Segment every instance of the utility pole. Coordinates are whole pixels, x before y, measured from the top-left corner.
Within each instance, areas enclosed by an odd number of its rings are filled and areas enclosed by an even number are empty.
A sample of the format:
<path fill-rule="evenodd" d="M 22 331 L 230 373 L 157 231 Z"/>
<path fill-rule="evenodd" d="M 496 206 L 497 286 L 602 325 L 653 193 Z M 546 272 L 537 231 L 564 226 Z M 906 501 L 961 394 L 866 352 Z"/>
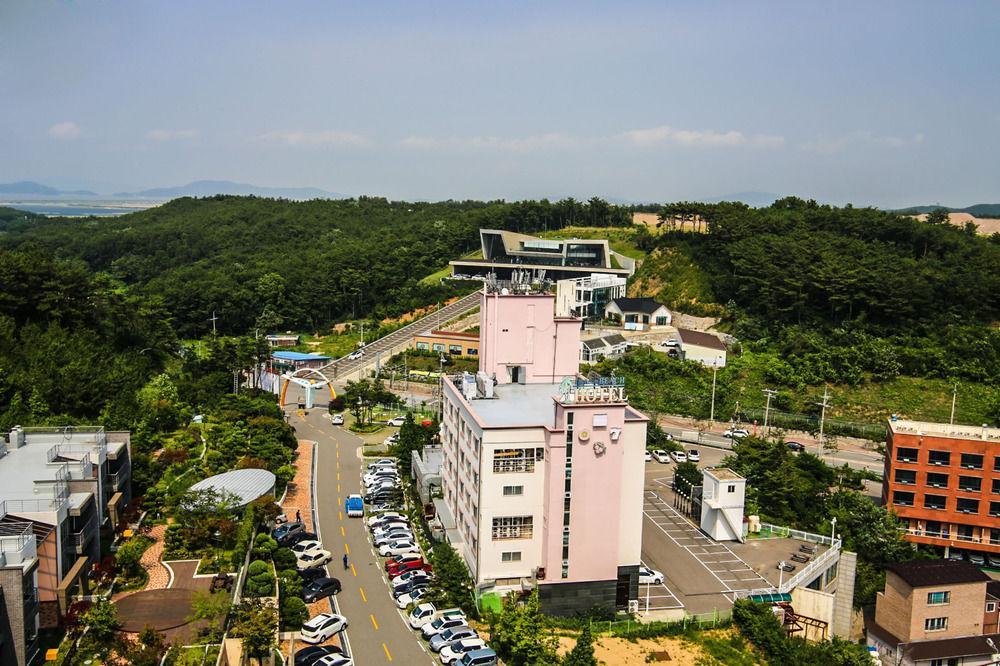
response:
<path fill-rule="evenodd" d="M 769 413 L 770 405 L 772 398 L 776 396 L 777 392 L 776 390 L 768 389 L 762 389 L 766 396 L 766 406 L 765 411 L 763 428 L 766 434 L 768 430 Z"/>
<path fill-rule="evenodd" d="M 218 318 L 215 311 L 213 310 L 212 316 L 209 320 L 212 322 L 213 330 L 213 335 L 214 337 L 217 333 L 216 326 L 216 322 Z"/>
<path fill-rule="evenodd" d="M 953 389 L 953 397 L 951 405 L 950 425 L 954 424 L 955 411 L 956 405 L 958 384 L 956 383 Z"/>
<path fill-rule="evenodd" d="M 361 324 L 361 346 L 363 349 L 364 345 L 364 322 L 362 319 Z"/>
<path fill-rule="evenodd" d="M 716 381 L 718 366 L 713 364 L 713 371 L 712 392 L 711 397 L 710 420 L 710 424 L 714 425 L 715 402 L 716 388 Z"/>
<path fill-rule="evenodd" d="M 822 449 L 824 438 L 825 412 L 829 405 L 829 398 L 828 387 L 825 385 L 823 399 L 821 403 L 814 403 L 821 407 L 820 430 L 818 448 L 818 455 L 822 458 Z"/>

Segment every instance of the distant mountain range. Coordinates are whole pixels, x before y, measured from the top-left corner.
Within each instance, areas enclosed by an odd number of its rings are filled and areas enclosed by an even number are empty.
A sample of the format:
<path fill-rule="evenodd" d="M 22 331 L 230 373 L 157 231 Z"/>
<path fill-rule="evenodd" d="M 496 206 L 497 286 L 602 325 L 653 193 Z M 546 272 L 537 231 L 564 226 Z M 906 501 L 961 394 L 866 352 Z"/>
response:
<path fill-rule="evenodd" d="M 971 206 L 960 208 L 951 207 L 936 205 L 915 206 L 895 211 L 906 214 L 922 214 L 931 212 L 943 207 L 946 211 L 954 213 L 967 213 L 978 218 L 996 218 L 1000 217 L 1000 204 L 976 204 Z"/>
<path fill-rule="evenodd" d="M 276 187 L 266 187 L 221 180 L 201 180 L 175 187 L 155 188 L 133 192 L 118 192 L 111 194 L 101 194 L 86 190 L 62 190 L 31 181 L 23 181 L 0 185 L 0 196 L 30 199 L 60 199 L 73 198 L 130 200 L 166 200 L 185 196 L 204 197 L 218 194 L 268 197 L 301 200 L 320 198 L 338 199 L 347 196 L 317 188 L 303 187 L 286 188 Z"/>
<path fill-rule="evenodd" d="M 5 195 L 11 195 L 52 196 L 62 196 L 66 195 L 92 197 L 98 196 L 94 191 L 84 190 L 65 191 L 50 187 L 31 181 L 20 181 L 14 183 L 0 184 L 0 194 Z"/>

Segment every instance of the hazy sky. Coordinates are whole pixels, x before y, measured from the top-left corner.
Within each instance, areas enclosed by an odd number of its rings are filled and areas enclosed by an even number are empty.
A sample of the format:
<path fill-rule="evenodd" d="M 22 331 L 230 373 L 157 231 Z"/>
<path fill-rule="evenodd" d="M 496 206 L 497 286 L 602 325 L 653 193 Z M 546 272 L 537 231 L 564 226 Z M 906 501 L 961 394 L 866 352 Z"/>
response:
<path fill-rule="evenodd" d="M 1000 201 L 1000 2 L 614 2 L 402 2 L 267 1 L 95 1 L 0 0 L 0 182 L 30 178 L 48 184 L 108 191 L 180 184 L 197 179 L 224 179 L 274 186 L 313 186 L 350 195 L 366 193 L 413 199 L 602 196 L 631 200 L 699 199 L 751 190 L 812 196 L 826 201 L 889 206 L 938 202 L 953 205 Z"/>

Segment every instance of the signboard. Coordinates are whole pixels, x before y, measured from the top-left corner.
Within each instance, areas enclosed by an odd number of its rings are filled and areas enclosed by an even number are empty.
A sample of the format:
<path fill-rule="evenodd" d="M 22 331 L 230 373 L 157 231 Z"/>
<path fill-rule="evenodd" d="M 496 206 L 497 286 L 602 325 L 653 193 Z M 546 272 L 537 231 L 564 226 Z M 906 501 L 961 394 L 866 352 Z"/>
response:
<path fill-rule="evenodd" d="M 607 377 L 594 374 L 586 378 L 579 377 L 575 378 L 567 377 L 560 383 L 560 392 L 564 403 L 587 403 L 622 402 L 626 401 L 625 384 L 625 378 L 613 375 Z"/>

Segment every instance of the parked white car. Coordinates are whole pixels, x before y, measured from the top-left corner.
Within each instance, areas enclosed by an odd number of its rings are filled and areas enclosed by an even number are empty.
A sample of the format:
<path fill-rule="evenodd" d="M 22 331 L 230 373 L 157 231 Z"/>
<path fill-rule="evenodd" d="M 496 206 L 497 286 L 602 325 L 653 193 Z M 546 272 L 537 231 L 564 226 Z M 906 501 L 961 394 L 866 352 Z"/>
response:
<path fill-rule="evenodd" d="M 681 463 L 686 462 L 688 459 L 687 454 L 683 451 L 675 451 L 670 454 L 676 462 Z"/>
<path fill-rule="evenodd" d="M 662 584 L 664 579 L 663 573 L 649 568 L 644 565 L 640 565 L 639 570 L 639 584 Z"/>
<path fill-rule="evenodd" d="M 404 541 L 415 542 L 415 538 L 411 530 L 406 529 L 402 529 L 387 533 L 373 539 L 374 544 L 376 548 L 396 542 Z"/>
<path fill-rule="evenodd" d="M 387 421 L 388 426 L 400 427 L 405 424 L 406 418 L 403 416 L 397 416 Z"/>
<path fill-rule="evenodd" d="M 653 458 L 651 453 L 649 450 L 645 450 L 644 458 L 645 462 L 651 462 Z"/>
<path fill-rule="evenodd" d="M 326 565 L 332 561 L 332 554 L 326 550 L 315 550 L 297 556 L 297 568 L 301 570 L 314 568 Z"/>
<path fill-rule="evenodd" d="M 669 455 L 665 450 L 657 450 L 653 451 L 652 455 L 655 460 L 660 463 L 666 464 L 671 462 L 671 459 Z"/>
<path fill-rule="evenodd" d="M 698 450 L 694 449 L 691 449 L 687 451 L 688 460 L 692 462 L 700 462 L 700 454 Z"/>
<path fill-rule="evenodd" d="M 394 555 L 420 552 L 418 547 L 412 540 L 399 540 L 382 545 L 378 549 L 379 554 L 383 557 L 388 557 Z"/>
<path fill-rule="evenodd" d="M 436 607 L 430 603 L 421 603 L 411 610 L 407 617 L 409 625 L 414 629 L 419 629 L 436 618 L 437 614 Z"/>
<path fill-rule="evenodd" d="M 454 615 L 450 616 L 444 615 L 423 626 L 422 631 L 422 635 L 425 640 L 429 640 L 438 634 L 448 629 L 459 626 L 467 625 L 467 621 L 464 615 L 460 616 Z"/>
<path fill-rule="evenodd" d="M 367 520 L 368 527 L 373 527 L 379 524 L 389 522 L 395 519 L 406 522 L 407 517 L 399 512 L 389 511 L 372 517 Z"/>
<path fill-rule="evenodd" d="M 417 569 L 401 573 L 391 579 L 391 584 L 393 588 L 395 588 L 415 580 L 430 580 L 431 574 L 421 569 Z"/>
<path fill-rule="evenodd" d="M 291 546 L 291 550 L 295 553 L 296 557 L 308 552 L 323 550 L 323 547 L 321 542 L 317 540 L 304 540 L 298 542 Z"/>
<path fill-rule="evenodd" d="M 331 414 L 331 425 L 343 425 L 345 421 L 343 414 Z"/>
<path fill-rule="evenodd" d="M 341 654 L 332 654 L 330 655 L 325 655 L 318 660 L 312 663 L 312 666 L 354 666 L 354 663 L 352 659 Z"/>
<path fill-rule="evenodd" d="M 382 458 L 368 464 L 368 469 L 371 470 L 377 468 L 387 467 L 395 469 L 398 464 L 396 460 L 392 458 Z"/>
<path fill-rule="evenodd" d="M 412 604 L 419 603 L 429 592 L 429 588 L 419 588 L 406 594 L 401 595 L 395 599 L 396 604 L 399 609 L 404 609 Z"/>
<path fill-rule="evenodd" d="M 345 616 L 329 613 L 322 613 L 311 618 L 303 624 L 300 634 L 300 639 L 307 643 L 316 644 L 324 642 L 336 634 L 344 630 L 348 627 L 348 620 Z"/>
<path fill-rule="evenodd" d="M 464 638 L 448 644 L 440 651 L 440 659 L 443 664 L 452 664 L 462 657 L 465 653 L 480 649 L 487 647 L 486 643 L 481 638 Z"/>

